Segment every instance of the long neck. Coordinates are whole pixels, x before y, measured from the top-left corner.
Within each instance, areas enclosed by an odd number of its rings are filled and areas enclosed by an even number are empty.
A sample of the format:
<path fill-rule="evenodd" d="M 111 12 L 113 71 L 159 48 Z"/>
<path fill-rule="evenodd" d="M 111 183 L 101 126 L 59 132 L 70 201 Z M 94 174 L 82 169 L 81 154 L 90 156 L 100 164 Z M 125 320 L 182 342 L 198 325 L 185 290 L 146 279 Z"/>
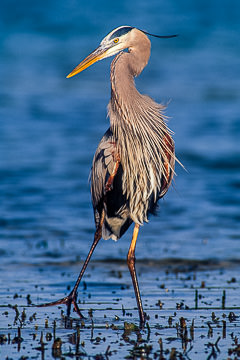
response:
<path fill-rule="evenodd" d="M 134 98 L 138 98 L 139 94 L 135 86 L 134 76 L 129 66 L 130 60 L 129 62 L 129 57 L 130 53 L 126 53 L 122 52 L 115 57 L 111 65 L 111 98 L 109 106 L 109 110 L 112 110 L 112 114 L 119 115 L 123 119 L 126 111 L 127 113 L 131 107 L 130 101 Z M 109 120 L 114 120 L 112 115 Z"/>
<path fill-rule="evenodd" d="M 147 64 L 150 56 L 150 47 L 151 47 L 149 39 L 144 35 L 139 42 L 134 41 L 134 46 L 129 47 L 129 52 L 122 52 L 115 57 L 111 65 L 111 98 L 110 105 L 112 108 L 113 112 L 120 112 L 121 118 L 123 115 L 128 116 L 132 108 L 132 100 L 136 103 L 141 95 L 137 90 L 135 86 L 134 77 L 138 76 L 142 71 Z"/>
<path fill-rule="evenodd" d="M 141 223 L 147 219 L 147 207 L 142 210 L 143 218 L 136 217 L 134 204 L 140 201 L 134 197 L 142 196 L 145 200 L 149 198 L 152 193 L 156 200 L 161 192 L 162 178 L 169 179 L 168 168 L 173 172 L 174 164 L 169 162 L 169 158 L 174 159 L 174 145 L 169 131 L 166 125 L 164 117 L 162 113 L 164 106 L 155 102 L 149 97 L 138 92 L 135 86 L 134 77 L 139 75 L 148 62 L 150 51 L 150 42 L 145 44 L 145 49 L 138 47 L 131 48 L 129 53 L 122 52 L 115 57 L 111 66 L 111 99 L 108 107 L 109 115 L 114 141 L 117 145 L 117 150 L 120 156 L 123 173 L 123 177 L 122 181 L 123 191 L 129 199 L 129 206 L 131 210 L 133 222 Z M 146 192 L 144 189 L 144 184 L 148 184 Z M 149 203 L 143 201 L 142 206 Z M 165 166 L 165 163 L 170 165 Z"/>

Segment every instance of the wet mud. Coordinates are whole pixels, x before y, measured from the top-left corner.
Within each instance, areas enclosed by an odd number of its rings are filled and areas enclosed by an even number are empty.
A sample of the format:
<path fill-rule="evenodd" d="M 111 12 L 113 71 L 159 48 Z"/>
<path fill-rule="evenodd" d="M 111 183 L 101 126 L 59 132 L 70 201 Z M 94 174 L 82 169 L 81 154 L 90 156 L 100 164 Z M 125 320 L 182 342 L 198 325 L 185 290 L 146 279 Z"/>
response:
<path fill-rule="evenodd" d="M 80 320 L 73 311 L 67 319 L 65 306 L 39 308 L 34 305 L 55 300 L 68 293 L 73 284 L 81 265 L 81 261 L 74 264 L 63 263 L 24 265 L 11 265 L 1 287 L 0 306 L 0 347 L 1 359 L 152 359 L 236 359 L 240 358 L 239 289 L 239 265 L 232 262 L 219 263 L 210 261 L 199 262 L 195 261 L 170 260 L 161 262 L 143 260 L 137 262 L 137 267 L 144 308 L 147 314 L 147 320 L 144 329 L 139 328 L 138 315 L 130 276 L 125 262 L 119 260 L 105 261 L 93 261 L 90 266 L 79 289 L 79 306 L 85 318 Z"/>

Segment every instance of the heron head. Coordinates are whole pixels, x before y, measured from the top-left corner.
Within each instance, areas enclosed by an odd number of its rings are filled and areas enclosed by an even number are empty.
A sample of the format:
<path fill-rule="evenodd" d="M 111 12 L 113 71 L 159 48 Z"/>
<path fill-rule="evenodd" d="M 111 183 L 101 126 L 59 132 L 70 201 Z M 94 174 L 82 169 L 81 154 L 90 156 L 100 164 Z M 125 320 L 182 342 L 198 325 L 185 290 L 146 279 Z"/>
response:
<path fill-rule="evenodd" d="M 117 28 L 112 31 L 101 41 L 100 45 L 81 62 L 67 77 L 68 78 L 73 76 L 77 74 L 96 62 L 105 58 L 112 56 L 125 49 L 128 48 L 129 44 L 130 33 L 134 28 L 130 26 L 122 26 Z"/>
<path fill-rule="evenodd" d="M 155 36 L 161 38 L 165 38 L 174 37 L 177 35 L 163 36 L 154 35 L 130 26 L 120 26 L 112 31 L 103 39 L 98 47 L 91 53 L 69 74 L 68 73 L 67 79 L 79 73 L 96 62 L 103 59 L 114 55 L 125 49 L 129 48 L 134 45 L 134 41 L 136 41 L 136 37 L 141 34 L 142 36 L 146 37 L 146 35 L 150 35 Z"/>

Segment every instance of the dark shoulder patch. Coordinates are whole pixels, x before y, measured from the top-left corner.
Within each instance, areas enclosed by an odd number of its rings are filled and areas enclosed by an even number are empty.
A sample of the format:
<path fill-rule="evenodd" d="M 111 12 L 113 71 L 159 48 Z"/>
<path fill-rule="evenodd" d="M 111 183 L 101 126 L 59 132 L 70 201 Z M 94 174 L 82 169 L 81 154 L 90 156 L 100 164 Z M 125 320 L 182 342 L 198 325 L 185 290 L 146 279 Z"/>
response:
<path fill-rule="evenodd" d="M 109 40 L 117 37 L 121 37 L 122 35 L 126 34 L 134 28 L 130 26 L 126 26 L 124 27 L 123 27 L 115 31 L 111 36 Z"/>

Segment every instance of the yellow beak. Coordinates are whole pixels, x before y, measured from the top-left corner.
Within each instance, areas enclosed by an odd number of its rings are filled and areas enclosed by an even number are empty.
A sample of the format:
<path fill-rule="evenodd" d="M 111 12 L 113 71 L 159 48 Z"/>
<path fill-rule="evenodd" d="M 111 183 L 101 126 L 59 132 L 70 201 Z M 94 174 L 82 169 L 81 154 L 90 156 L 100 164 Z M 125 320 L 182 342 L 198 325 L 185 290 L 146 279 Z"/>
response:
<path fill-rule="evenodd" d="M 74 70 L 67 75 L 67 78 L 73 77 L 74 76 L 93 64 L 98 61 L 108 56 L 107 51 L 110 49 L 100 45 L 100 46 L 87 56 L 78 66 L 74 68 Z"/>

